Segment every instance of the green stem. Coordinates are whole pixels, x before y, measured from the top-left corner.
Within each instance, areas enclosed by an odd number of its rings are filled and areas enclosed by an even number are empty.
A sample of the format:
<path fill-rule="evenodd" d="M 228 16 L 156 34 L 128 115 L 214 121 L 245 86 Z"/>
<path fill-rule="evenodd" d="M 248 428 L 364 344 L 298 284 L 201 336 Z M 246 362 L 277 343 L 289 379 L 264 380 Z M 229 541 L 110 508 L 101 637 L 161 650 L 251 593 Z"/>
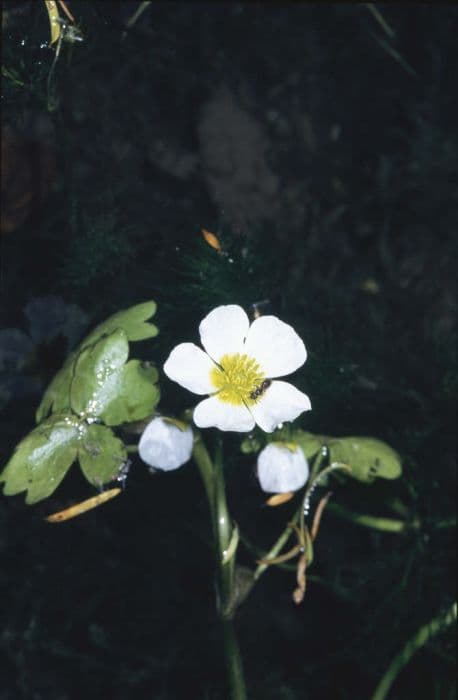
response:
<path fill-rule="evenodd" d="M 392 685 L 402 669 L 410 660 L 416 651 L 426 644 L 431 638 L 455 622 L 457 618 L 457 605 L 456 602 L 449 608 L 445 616 L 441 614 L 425 625 L 420 628 L 393 660 L 378 685 L 371 699 L 372 700 L 385 700 Z"/>
<path fill-rule="evenodd" d="M 222 619 L 222 625 L 226 663 L 229 685 L 229 691 L 231 700 L 246 700 L 247 696 L 243 672 L 243 666 L 240 651 L 236 637 L 234 627 L 233 619 Z"/>
<path fill-rule="evenodd" d="M 131 16 L 126 23 L 126 28 L 131 29 L 143 13 L 148 7 L 151 3 L 152 0 L 143 0 L 139 5 Z"/>
<path fill-rule="evenodd" d="M 228 679 L 230 700 L 246 700 L 246 692 L 241 655 L 235 634 L 233 619 L 234 612 L 235 590 L 234 579 L 237 529 L 232 523 L 227 505 L 224 480 L 221 439 L 218 440 L 214 463 L 212 461 L 200 435 L 195 431 L 196 436 L 193 451 L 193 456 L 203 481 L 211 513 L 216 553 L 218 593 L 218 612 L 222 626 L 225 656 Z"/>
<path fill-rule="evenodd" d="M 265 560 L 275 558 L 281 551 L 290 537 L 293 533 L 293 529 L 288 526 L 283 532 L 277 540 L 273 546 L 263 558 Z M 262 563 L 257 566 L 253 576 L 254 581 L 257 581 L 264 571 L 268 568 L 269 564 L 265 563 Z M 295 515 L 292 522 L 296 522 L 301 510 L 298 510 Z"/>
<path fill-rule="evenodd" d="M 213 510 L 214 492 L 214 467 L 205 445 L 202 440 L 201 435 L 195 432 L 195 438 L 193 448 L 193 457 L 198 469 L 204 485 L 208 502 L 209 503 L 213 527 L 214 525 L 214 514 Z"/>
<path fill-rule="evenodd" d="M 395 32 L 387 22 L 382 15 L 375 6 L 371 3 L 365 3 L 366 6 L 371 13 L 386 33 L 391 39 L 395 39 Z"/>
<path fill-rule="evenodd" d="M 316 457 L 312 466 L 311 475 L 309 479 L 309 485 L 305 491 L 300 505 L 291 522 L 299 524 L 299 529 L 305 533 L 305 504 L 310 497 L 318 482 L 325 474 L 335 470 L 337 468 L 343 468 L 347 465 L 331 465 L 319 472 L 320 468 L 325 456 L 324 452 L 320 450 Z M 289 524 L 263 559 L 270 559 L 274 558 L 279 554 L 293 532 Z M 263 563 L 258 565 L 253 577 L 256 582 L 264 571 L 268 568 L 269 564 Z M 308 537 L 306 541 L 306 552 L 309 564 L 313 557 L 312 540 Z"/>
<path fill-rule="evenodd" d="M 327 510 L 340 517 L 344 518 L 362 526 L 382 531 L 394 533 L 401 533 L 412 529 L 418 530 L 420 523 L 416 520 L 412 522 L 407 522 L 400 520 L 381 517 L 357 513 L 335 503 L 331 503 L 327 505 Z"/>
<path fill-rule="evenodd" d="M 455 517 L 452 517 L 444 519 L 441 520 L 431 521 L 431 527 L 436 530 L 439 529 L 444 529 L 456 527 L 457 523 L 457 518 Z"/>
<path fill-rule="evenodd" d="M 231 609 L 231 605 L 233 594 L 235 554 L 228 559 L 227 554 L 230 546 L 233 533 L 233 527 L 227 505 L 222 459 L 222 446 L 221 441 L 219 438 L 215 456 L 214 465 L 214 499 L 213 510 L 215 518 L 215 522 L 217 545 L 217 550 L 216 554 L 218 563 L 220 604 L 220 613 L 223 618 L 232 617 Z"/>

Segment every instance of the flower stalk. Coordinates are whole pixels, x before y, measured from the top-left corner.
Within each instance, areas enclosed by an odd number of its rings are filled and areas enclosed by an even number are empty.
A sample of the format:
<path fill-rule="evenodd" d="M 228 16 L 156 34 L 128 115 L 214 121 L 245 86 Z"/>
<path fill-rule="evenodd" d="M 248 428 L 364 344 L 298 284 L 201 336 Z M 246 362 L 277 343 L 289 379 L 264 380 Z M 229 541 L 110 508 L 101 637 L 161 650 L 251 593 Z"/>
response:
<path fill-rule="evenodd" d="M 232 615 L 231 608 L 234 578 L 235 550 L 229 558 L 227 554 L 230 548 L 233 531 L 233 527 L 227 505 L 222 458 L 222 440 L 218 436 L 214 465 L 214 514 L 216 541 L 217 541 L 216 554 L 218 564 L 219 582 L 219 604 L 221 617 L 230 619 Z"/>
<path fill-rule="evenodd" d="M 235 632 L 233 619 L 234 613 L 235 588 L 234 581 L 236 549 L 236 539 L 237 531 L 232 521 L 227 504 L 223 468 L 222 440 L 219 436 L 213 463 L 200 434 L 196 433 L 193 452 L 193 457 L 201 475 L 210 509 L 214 536 L 216 560 L 217 604 L 218 614 L 221 621 L 230 700 L 246 700 L 246 690 L 244 678 L 242 660 Z"/>
<path fill-rule="evenodd" d="M 443 631 L 449 626 L 455 623 L 457 618 L 457 603 L 454 602 L 445 614 L 442 613 L 424 625 L 412 636 L 401 650 L 395 657 L 380 681 L 371 699 L 372 700 L 385 700 L 391 688 L 404 666 L 408 663 L 415 653 L 431 640 L 434 636 Z"/>
<path fill-rule="evenodd" d="M 410 522 L 394 519 L 358 513 L 352 511 L 339 504 L 333 503 L 328 505 L 328 510 L 337 516 L 351 521 L 361 526 L 392 533 L 403 533 L 410 530 L 418 530 L 420 527 L 420 523 L 417 519 Z"/>

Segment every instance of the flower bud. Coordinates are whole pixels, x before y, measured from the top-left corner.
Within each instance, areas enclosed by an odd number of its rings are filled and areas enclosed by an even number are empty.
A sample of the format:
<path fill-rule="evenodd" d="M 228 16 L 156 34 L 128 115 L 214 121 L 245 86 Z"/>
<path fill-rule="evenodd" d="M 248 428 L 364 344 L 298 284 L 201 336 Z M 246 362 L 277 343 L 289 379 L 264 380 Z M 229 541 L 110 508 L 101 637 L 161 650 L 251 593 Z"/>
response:
<path fill-rule="evenodd" d="M 296 491 L 306 484 L 309 474 L 309 468 L 308 463 L 300 447 L 294 443 L 277 442 L 273 442 L 269 444 L 259 453 L 257 463 L 257 472 L 261 487 L 265 492 L 278 494 L 292 491 Z"/>
<path fill-rule="evenodd" d="M 168 471 L 176 469 L 186 463 L 191 457 L 193 445 L 193 434 L 191 428 L 185 424 L 167 418 L 157 417 L 148 424 L 141 436 L 138 448 L 140 458 L 148 465 L 157 469 Z"/>

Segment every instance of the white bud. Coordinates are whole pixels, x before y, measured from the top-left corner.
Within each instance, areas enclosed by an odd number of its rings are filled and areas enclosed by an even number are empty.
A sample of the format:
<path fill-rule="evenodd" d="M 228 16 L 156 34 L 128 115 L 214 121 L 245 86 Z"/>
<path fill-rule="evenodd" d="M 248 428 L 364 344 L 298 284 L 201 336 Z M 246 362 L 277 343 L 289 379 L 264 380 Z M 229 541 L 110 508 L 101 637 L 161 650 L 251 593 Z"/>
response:
<path fill-rule="evenodd" d="M 259 453 L 257 463 L 257 472 L 261 487 L 265 492 L 272 493 L 284 493 L 297 490 L 304 486 L 309 476 L 309 468 L 308 463 L 300 447 L 294 444 L 277 442 L 269 444 Z"/>
<path fill-rule="evenodd" d="M 171 421 L 159 417 L 153 419 L 146 427 L 140 439 L 138 449 L 140 458 L 151 467 L 166 471 L 177 469 L 188 461 L 191 457 L 193 444 L 193 434 L 191 428 L 187 427 L 183 429 Z"/>

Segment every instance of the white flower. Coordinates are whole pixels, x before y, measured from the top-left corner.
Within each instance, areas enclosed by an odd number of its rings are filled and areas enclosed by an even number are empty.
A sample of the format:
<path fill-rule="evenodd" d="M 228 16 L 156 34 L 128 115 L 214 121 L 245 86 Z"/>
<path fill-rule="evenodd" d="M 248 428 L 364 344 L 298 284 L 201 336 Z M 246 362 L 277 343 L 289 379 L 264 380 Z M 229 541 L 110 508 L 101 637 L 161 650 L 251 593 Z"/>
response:
<path fill-rule="evenodd" d="M 284 493 L 300 489 L 307 481 L 309 474 L 309 468 L 308 463 L 302 451 L 299 446 L 293 443 L 285 443 L 275 442 L 269 444 L 259 453 L 257 463 L 257 472 L 261 487 L 265 492 L 272 493 Z"/>
<path fill-rule="evenodd" d="M 236 305 L 228 305 L 215 308 L 204 318 L 199 327 L 200 336 L 205 352 L 193 343 L 183 343 L 174 348 L 164 366 L 164 371 L 168 377 L 194 393 L 211 395 L 196 406 L 193 417 L 196 425 L 201 428 L 214 426 L 224 431 L 248 432 L 257 425 L 266 432 L 273 432 L 280 423 L 293 420 L 303 412 L 311 408 L 310 399 L 288 382 L 271 380 L 292 373 L 304 363 L 307 356 L 304 344 L 292 327 L 273 316 L 265 316 L 258 318 L 250 325 L 248 317 L 242 308 Z"/>
<path fill-rule="evenodd" d="M 166 471 L 173 470 L 183 465 L 190 459 L 193 446 L 193 434 L 191 428 L 185 424 L 181 427 L 179 422 L 157 417 L 153 419 L 146 427 L 139 441 L 138 449 L 140 458 L 147 464 L 155 468 Z"/>

